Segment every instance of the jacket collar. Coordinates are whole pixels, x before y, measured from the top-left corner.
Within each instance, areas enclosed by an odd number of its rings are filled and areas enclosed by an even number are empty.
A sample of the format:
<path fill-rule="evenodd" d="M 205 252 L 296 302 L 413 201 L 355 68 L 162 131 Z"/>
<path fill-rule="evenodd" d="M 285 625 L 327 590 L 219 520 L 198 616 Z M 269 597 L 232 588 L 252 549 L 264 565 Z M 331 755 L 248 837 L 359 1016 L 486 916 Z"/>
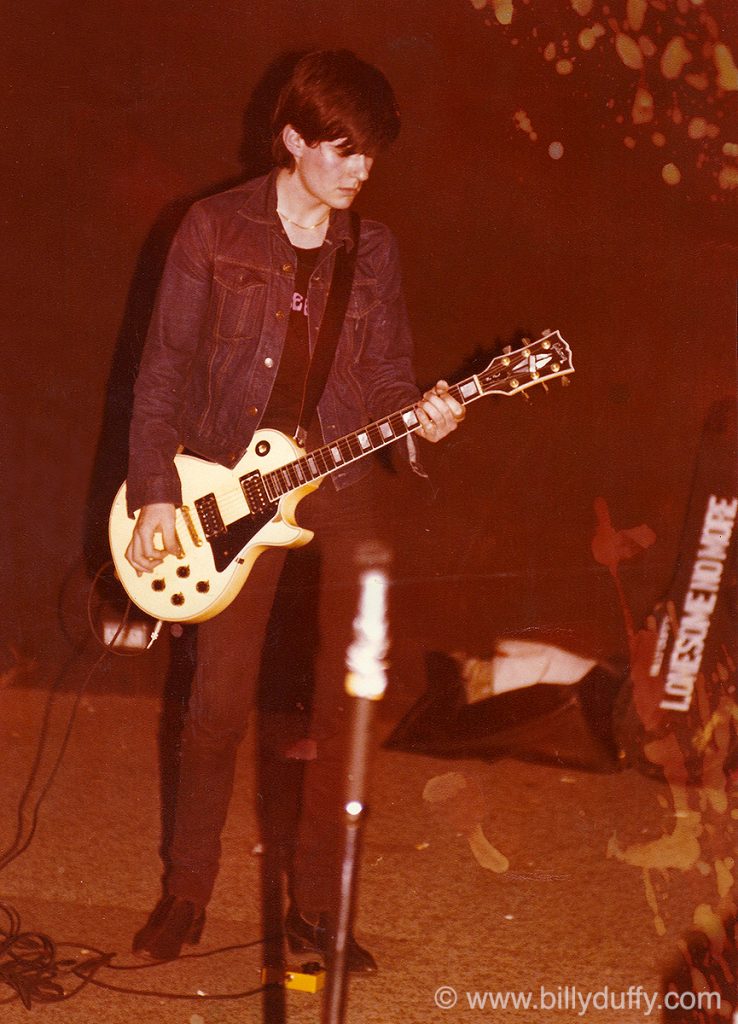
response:
<path fill-rule="evenodd" d="M 274 168 L 270 173 L 252 182 L 252 190 L 238 212 L 246 218 L 259 223 L 273 226 L 281 236 L 285 234 L 277 212 L 277 197 L 276 182 L 279 168 Z M 351 216 L 349 210 L 332 210 L 325 242 L 332 247 L 343 245 L 350 252 L 354 244 L 354 240 L 351 228 Z"/>

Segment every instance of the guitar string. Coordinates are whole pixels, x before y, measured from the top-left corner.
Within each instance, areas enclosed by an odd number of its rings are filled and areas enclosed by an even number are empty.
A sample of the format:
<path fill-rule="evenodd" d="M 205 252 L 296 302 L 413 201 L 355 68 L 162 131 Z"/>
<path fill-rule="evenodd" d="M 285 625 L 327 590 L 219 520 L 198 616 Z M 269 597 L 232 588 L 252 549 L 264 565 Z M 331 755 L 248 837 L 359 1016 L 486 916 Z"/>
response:
<path fill-rule="evenodd" d="M 266 473 L 262 479 L 270 477 L 277 482 L 274 489 L 279 491 L 285 481 L 290 484 L 292 480 L 288 471 L 286 478 L 282 475 L 291 466 L 303 463 L 302 472 L 313 471 L 308 462 L 311 457 L 315 465 L 330 461 L 325 473 L 318 476 L 307 476 L 303 482 L 289 487 L 278 496 L 276 504 L 283 497 L 349 464 L 414 432 L 421 428 L 408 426 L 405 415 L 410 412 L 416 413 L 417 405 L 411 405 L 369 425 L 295 458 Z M 478 375 L 473 375 L 448 389 L 453 397 L 464 405 L 495 391 L 492 387 L 495 377 L 494 362 Z M 231 514 L 237 515 L 245 506 L 248 514 L 248 504 L 241 486 L 231 484 L 227 489 L 213 494 L 219 510 L 228 520 L 226 527 L 236 520 Z M 187 536 L 192 542 L 191 523 L 180 507 L 175 512 L 175 527 L 181 527 L 180 537 Z M 554 372 L 534 381 L 538 383 L 572 372 L 569 346 L 565 344 L 564 362 L 569 364 Z M 356 454 L 352 451 L 351 442 L 362 444 L 357 438 L 363 433 L 372 445 Z M 335 464 L 332 448 L 348 450 L 349 458 Z M 472 394 L 464 396 L 462 388 L 473 381 L 478 389 Z M 387 424 L 392 431 L 392 436 L 388 438 L 381 433 L 382 424 Z M 370 433 L 372 428 L 379 432 L 380 444 L 375 444 Z M 392 422 L 401 422 L 404 429 L 398 434 Z M 500 383 L 511 380 L 511 371 Z M 264 483 L 267 496 L 271 498 L 269 490 Z"/>
<path fill-rule="evenodd" d="M 263 476 L 278 480 L 277 490 L 281 490 L 280 473 L 289 467 L 301 462 L 306 462 L 311 456 L 318 466 L 318 459 L 330 462 L 325 473 L 314 476 L 305 476 L 305 480 L 281 493 L 278 499 L 341 468 L 416 431 L 419 427 L 410 427 L 397 434 L 389 421 L 398 418 L 404 423 L 405 414 L 416 411 L 417 405 L 410 405 L 378 421 L 295 458 L 269 471 Z M 494 381 L 494 362 L 480 374 L 471 376 L 448 389 L 454 397 L 465 405 L 494 391 L 487 390 Z M 230 485 L 227 489 L 213 492 L 217 505 L 226 515 L 238 512 L 246 502 L 241 486 Z M 380 429 L 379 425 L 386 422 L 393 431 L 393 437 L 383 438 L 379 446 L 373 443 L 369 432 L 372 427 Z M 358 435 L 364 433 L 369 439 L 371 446 L 357 454 L 352 453 L 350 444 L 352 440 L 359 444 Z M 329 449 L 335 447 L 340 451 L 342 446 L 348 449 L 349 457 L 336 464 Z M 461 389 L 471 381 L 478 382 L 483 389 L 465 398 Z M 557 373 L 540 378 L 537 383 L 565 374 L 568 370 L 563 368 Z"/>
<path fill-rule="evenodd" d="M 365 432 L 369 438 L 368 427 L 356 431 L 310 452 L 298 456 L 267 472 L 262 478 L 269 477 L 277 480 L 277 489 L 281 490 L 280 472 L 300 462 L 305 463 L 311 456 L 318 467 L 319 460 L 327 463 L 326 472 L 314 476 L 308 464 L 307 468 L 311 474 L 308 478 L 304 468 L 300 467 L 306 479 L 280 494 L 280 498 L 305 485 L 316 481 L 399 439 L 419 428 L 411 428 L 399 433 L 394 432 L 391 438 L 382 439 L 382 443 L 355 454 L 351 451 L 350 440 L 354 440 L 358 445 L 358 435 Z M 238 511 L 246 500 L 240 486 L 230 485 L 227 489 L 213 492 L 216 503 L 223 512 Z M 341 447 L 348 448 L 349 456 L 337 464 L 329 450 L 334 447 L 341 451 Z M 377 423 L 383 423 L 415 408 L 411 406 Z"/>
<path fill-rule="evenodd" d="M 404 423 L 404 414 L 415 410 L 418 406 L 412 405 L 367 426 L 295 458 L 271 470 L 263 476 L 275 478 L 281 491 L 281 484 L 279 474 L 290 466 L 306 461 L 312 456 L 318 466 L 320 461 L 330 462 L 325 472 L 315 476 L 305 477 L 304 481 L 279 494 L 280 498 L 304 485 L 315 481 L 337 470 L 414 432 L 418 427 L 407 428 L 398 434 L 388 421 L 399 418 Z M 216 503 L 221 510 L 226 513 L 239 511 L 246 500 L 240 486 L 230 485 L 227 489 L 213 492 Z M 379 430 L 379 424 L 388 423 L 394 434 L 389 439 L 383 436 L 380 445 L 373 444 L 369 431 L 372 426 Z M 454 397 L 466 404 L 475 398 L 481 397 L 484 392 L 465 398 L 461 393 L 461 387 L 474 378 L 470 378 L 449 389 Z M 369 439 L 372 446 L 356 454 L 352 454 L 350 441 L 360 444 L 358 435 L 364 433 Z M 338 449 L 348 448 L 350 458 L 345 458 L 337 464 L 329 450 L 334 447 Z"/>

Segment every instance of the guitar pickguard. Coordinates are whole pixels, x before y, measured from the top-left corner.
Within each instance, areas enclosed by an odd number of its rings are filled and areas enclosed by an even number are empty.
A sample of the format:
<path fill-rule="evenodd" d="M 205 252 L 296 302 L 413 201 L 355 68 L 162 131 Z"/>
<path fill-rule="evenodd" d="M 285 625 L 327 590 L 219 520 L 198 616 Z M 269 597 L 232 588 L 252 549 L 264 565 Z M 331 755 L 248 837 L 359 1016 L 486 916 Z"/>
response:
<path fill-rule="evenodd" d="M 249 513 L 231 522 L 226 527 L 215 493 L 210 492 L 195 500 L 195 507 L 205 538 L 211 547 L 215 567 L 218 572 L 224 572 L 246 545 L 278 512 L 278 503 L 270 500 L 266 492 L 260 471 L 253 471 L 241 477 L 239 481 L 248 505 Z"/>
<path fill-rule="evenodd" d="M 225 571 L 246 545 L 276 513 L 278 505 L 274 504 L 264 511 L 250 514 L 229 524 L 228 527 L 223 527 L 223 531 L 207 538 L 211 547 L 215 568 L 219 573 Z"/>

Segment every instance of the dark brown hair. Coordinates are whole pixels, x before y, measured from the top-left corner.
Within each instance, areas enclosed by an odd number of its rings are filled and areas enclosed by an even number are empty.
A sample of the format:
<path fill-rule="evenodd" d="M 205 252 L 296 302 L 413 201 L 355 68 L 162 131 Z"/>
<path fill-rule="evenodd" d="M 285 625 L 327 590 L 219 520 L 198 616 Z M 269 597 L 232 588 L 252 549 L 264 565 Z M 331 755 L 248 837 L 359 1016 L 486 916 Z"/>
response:
<path fill-rule="evenodd" d="M 280 94 L 272 122 L 272 156 L 278 166 L 291 168 L 294 162 L 282 139 L 282 131 L 287 124 L 296 129 L 309 146 L 345 138 L 344 152 L 372 155 L 394 141 L 399 132 L 400 120 L 393 90 L 383 73 L 348 50 L 314 51 L 301 58 Z"/>

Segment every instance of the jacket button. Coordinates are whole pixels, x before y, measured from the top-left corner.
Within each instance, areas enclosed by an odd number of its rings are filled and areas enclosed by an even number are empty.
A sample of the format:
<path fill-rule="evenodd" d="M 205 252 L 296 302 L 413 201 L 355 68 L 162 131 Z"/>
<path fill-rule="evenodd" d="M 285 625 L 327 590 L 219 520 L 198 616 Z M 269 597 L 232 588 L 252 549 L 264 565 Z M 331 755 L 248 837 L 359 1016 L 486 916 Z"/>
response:
<path fill-rule="evenodd" d="M 285 273 L 291 273 L 293 269 L 292 265 L 289 263 L 284 263 L 282 266 L 282 271 Z"/>
<path fill-rule="evenodd" d="M 272 368 L 274 364 L 274 362 L 272 358 L 267 356 L 264 360 L 264 365 L 268 368 Z"/>
<path fill-rule="evenodd" d="M 251 417 L 255 417 L 258 413 L 258 407 L 253 405 L 248 407 L 247 411 L 247 415 Z"/>
<path fill-rule="evenodd" d="M 275 314 L 275 317 L 279 320 L 283 319 L 285 316 L 285 312 L 282 310 L 277 310 Z"/>

